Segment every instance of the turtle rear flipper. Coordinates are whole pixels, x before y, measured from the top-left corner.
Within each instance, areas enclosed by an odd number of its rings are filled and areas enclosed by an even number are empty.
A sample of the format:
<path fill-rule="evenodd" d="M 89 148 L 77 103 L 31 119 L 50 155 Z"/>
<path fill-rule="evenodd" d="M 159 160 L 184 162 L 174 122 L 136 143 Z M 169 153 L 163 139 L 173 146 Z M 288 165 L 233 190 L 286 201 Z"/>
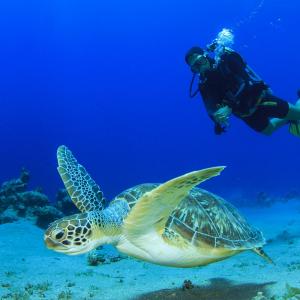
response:
<path fill-rule="evenodd" d="M 142 196 L 124 221 L 124 233 L 131 242 L 135 243 L 139 237 L 148 233 L 154 230 L 159 234 L 163 233 L 167 219 L 175 208 L 188 194 L 193 187 L 206 180 L 212 177 L 219 175 L 224 168 L 225 167 L 215 167 L 189 173 L 171 180 L 146 193 Z"/>
<path fill-rule="evenodd" d="M 57 151 L 58 171 L 63 181 L 67 191 L 72 200 L 75 205 L 81 212 L 85 212 L 95 210 L 100 210 L 104 209 L 105 203 L 105 199 L 102 192 L 99 187 L 91 177 L 82 165 L 79 164 L 76 159 L 71 152 L 67 147 L 62 145 L 58 147 Z"/>
<path fill-rule="evenodd" d="M 253 251 L 267 261 L 267 262 L 272 264 L 275 265 L 274 261 L 271 259 L 261 247 L 255 247 L 257 248 L 253 248 L 252 251 Z"/>

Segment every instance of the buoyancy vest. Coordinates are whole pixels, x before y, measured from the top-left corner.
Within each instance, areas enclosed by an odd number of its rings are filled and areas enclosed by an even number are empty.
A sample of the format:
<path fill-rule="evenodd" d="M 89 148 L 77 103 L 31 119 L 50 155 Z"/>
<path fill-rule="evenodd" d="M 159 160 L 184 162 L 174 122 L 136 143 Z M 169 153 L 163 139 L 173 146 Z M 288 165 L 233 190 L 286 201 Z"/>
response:
<path fill-rule="evenodd" d="M 242 58 L 238 53 L 229 48 L 225 48 L 219 59 L 216 68 L 217 72 L 222 76 L 225 84 L 224 88 L 225 98 L 222 100 L 232 108 L 234 113 L 238 115 L 245 115 L 252 111 L 263 91 L 269 88 L 265 83 Z"/>

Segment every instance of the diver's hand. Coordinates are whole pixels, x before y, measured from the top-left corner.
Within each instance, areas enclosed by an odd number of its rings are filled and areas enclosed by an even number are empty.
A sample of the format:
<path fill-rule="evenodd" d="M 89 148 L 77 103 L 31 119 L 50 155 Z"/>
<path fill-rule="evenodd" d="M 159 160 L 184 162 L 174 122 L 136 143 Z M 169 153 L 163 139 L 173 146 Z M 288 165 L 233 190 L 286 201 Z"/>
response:
<path fill-rule="evenodd" d="M 228 106 L 224 106 L 220 108 L 214 113 L 214 118 L 217 123 L 222 125 L 227 126 L 229 125 L 229 118 L 232 112 L 232 109 Z"/>

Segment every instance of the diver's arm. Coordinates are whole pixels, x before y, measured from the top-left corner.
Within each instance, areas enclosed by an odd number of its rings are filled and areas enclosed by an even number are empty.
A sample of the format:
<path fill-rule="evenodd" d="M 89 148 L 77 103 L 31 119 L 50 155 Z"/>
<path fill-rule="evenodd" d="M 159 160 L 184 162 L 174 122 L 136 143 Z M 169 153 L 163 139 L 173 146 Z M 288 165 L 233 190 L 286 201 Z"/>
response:
<path fill-rule="evenodd" d="M 229 106 L 224 104 L 223 99 L 220 99 L 211 93 L 206 92 L 205 94 L 201 91 L 202 98 L 205 105 L 206 110 L 211 119 L 216 123 L 223 125 L 228 122 L 228 119 L 232 111 L 232 110 Z"/>
<path fill-rule="evenodd" d="M 204 95 L 201 91 L 202 98 L 208 115 L 214 123 L 214 130 L 215 134 L 219 135 L 223 133 L 228 125 L 228 119 L 231 112 L 231 109 L 230 111 L 226 116 L 222 114 L 222 110 L 223 110 L 230 107 L 226 106 L 222 106 L 221 102 L 223 102 L 221 100 L 216 98 L 211 95 Z"/>
<path fill-rule="evenodd" d="M 208 98 L 210 99 L 205 99 L 203 98 L 206 110 L 211 119 L 216 123 L 220 124 L 221 125 L 228 126 L 228 119 L 232 112 L 232 109 L 227 105 L 222 104 L 222 103 L 223 102 L 218 99 Z"/>
<path fill-rule="evenodd" d="M 209 116 L 213 119 L 214 119 L 214 116 L 218 109 L 219 101 L 217 99 L 211 98 L 205 98 L 202 96 L 203 101 L 207 112 Z"/>
<path fill-rule="evenodd" d="M 200 84 L 199 87 L 200 94 L 205 106 L 207 112 L 210 117 L 212 117 L 219 107 L 222 102 L 222 99 L 219 99 L 218 95 L 215 90 L 209 87 L 202 84 Z"/>

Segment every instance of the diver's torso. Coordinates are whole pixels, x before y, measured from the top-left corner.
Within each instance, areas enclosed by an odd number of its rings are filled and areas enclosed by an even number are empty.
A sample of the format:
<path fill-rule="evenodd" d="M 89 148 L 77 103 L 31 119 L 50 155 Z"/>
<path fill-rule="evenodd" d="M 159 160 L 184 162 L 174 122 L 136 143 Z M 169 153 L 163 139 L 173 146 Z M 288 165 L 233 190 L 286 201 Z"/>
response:
<path fill-rule="evenodd" d="M 221 70 L 225 67 L 221 65 L 214 69 L 207 72 L 204 79 L 199 85 L 199 89 L 204 100 L 205 101 L 209 101 L 211 100 L 215 103 L 221 105 L 226 105 L 230 106 L 233 110 L 234 114 L 239 117 L 244 114 L 247 114 L 251 108 L 255 105 L 261 93 L 262 89 L 259 89 L 255 86 L 251 86 L 247 84 L 244 89 L 240 94 L 238 98 L 233 102 L 228 100 L 228 93 L 236 94 L 240 86 L 238 79 L 235 75 L 230 73 L 225 75 Z"/>

